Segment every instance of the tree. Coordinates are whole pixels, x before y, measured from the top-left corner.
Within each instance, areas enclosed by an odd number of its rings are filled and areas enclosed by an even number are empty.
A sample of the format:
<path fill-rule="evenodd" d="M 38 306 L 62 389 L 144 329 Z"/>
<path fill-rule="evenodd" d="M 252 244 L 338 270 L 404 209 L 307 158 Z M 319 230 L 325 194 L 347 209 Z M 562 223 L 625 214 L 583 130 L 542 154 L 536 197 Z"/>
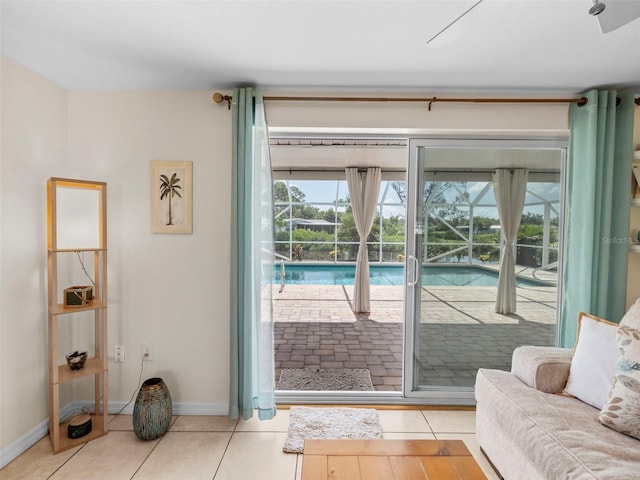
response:
<path fill-rule="evenodd" d="M 541 265 L 542 254 L 542 250 L 534 246 L 541 246 L 543 239 L 543 226 L 534 224 L 523 224 L 521 223 L 518 230 L 517 239 L 517 256 L 516 261 L 518 265 L 523 265 L 537 267 Z M 533 247 L 528 247 L 527 245 L 531 245 Z"/>
<path fill-rule="evenodd" d="M 446 190 L 452 187 L 453 182 L 446 182 L 428 181 L 424 183 L 423 205 L 430 205 L 429 210 L 429 215 L 433 218 L 442 217 L 446 218 L 455 216 L 459 213 L 456 205 L 447 201 L 445 194 Z M 406 182 L 400 181 L 395 181 L 390 184 L 403 205 L 406 207 L 407 194 L 406 189 Z M 468 202 L 469 195 L 466 191 L 466 182 L 455 182 L 459 187 L 463 189 L 462 195 L 457 195 L 455 199 L 455 203 L 461 203 L 464 201 Z M 437 207 L 432 206 L 437 204 Z"/>
<path fill-rule="evenodd" d="M 387 241 L 390 237 L 394 237 L 398 236 L 403 239 L 399 241 L 404 241 L 404 237 L 405 223 L 404 218 L 398 215 L 392 215 L 383 219 L 383 236 Z"/>
<path fill-rule="evenodd" d="M 273 192 L 275 225 L 277 229 L 284 229 L 287 225 L 286 218 L 314 218 L 305 216 L 301 214 L 305 207 L 298 205 L 291 206 L 292 210 L 288 215 L 282 214 L 290 207 L 290 201 L 293 203 L 300 202 L 304 202 L 305 198 L 305 194 L 297 187 L 293 185 L 287 186 L 287 183 L 283 181 L 275 181 L 273 185 Z"/>
<path fill-rule="evenodd" d="M 328 222 L 334 223 L 336 220 L 336 214 L 334 208 L 330 208 L 324 212 L 321 217 L 323 219 Z"/>
<path fill-rule="evenodd" d="M 289 203 L 289 195 L 291 195 L 291 202 L 304 202 L 305 198 L 305 194 L 297 187 L 292 185 L 287 189 L 287 184 L 283 181 L 276 181 L 273 186 L 274 190 L 273 199 L 274 197 L 274 202 L 278 202 Z"/>
<path fill-rule="evenodd" d="M 161 201 L 166 197 L 169 203 L 168 214 L 168 221 L 167 225 L 173 225 L 172 220 L 172 198 L 177 195 L 180 198 L 182 198 L 179 191 L 182 187 L 178 184 L 181 180 L 177 177 L 177 173 L 173 172 L 170 180 L 165 174 L 160 175 L 161 182 L 160 187 L 160 199 Z"/>
<path fill-rule="evenodd" d="M 497 219 L 480 216 L 474 216 L 473 220 L 474 232 L 474 236 L 481 233 L 485 233 L 489 230 L 491 226 L 499 224 L 499 220 Z"/>
<path fill-rule="evenodd" d="M 531 212 L 527 212 L 522 215 L 521 221 L 521 225 L 527 224 L 532 225 L 543 225 L 544 221 L 543 216 L 540 214 L 533 213 Z"/>

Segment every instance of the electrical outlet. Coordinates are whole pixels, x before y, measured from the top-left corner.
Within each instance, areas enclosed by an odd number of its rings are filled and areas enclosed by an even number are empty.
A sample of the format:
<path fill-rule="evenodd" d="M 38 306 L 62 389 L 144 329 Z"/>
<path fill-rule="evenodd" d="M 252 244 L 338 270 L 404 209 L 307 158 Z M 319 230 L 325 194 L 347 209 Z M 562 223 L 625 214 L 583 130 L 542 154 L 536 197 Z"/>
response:
<path fill-rule="evenodd" d="M 125 356 L 124 345 L 115 345 L 114 348 L 114 358 L 116 363 L 123 363 L 125 360 Z"/>
<path fill-rule="evenodd" d="M 146 342 L 141 344 L 141 351 L 143 356 L 143 360 L 146 361 L 153 361 L 154 359 L 154 344 L 149 342 Z"/>

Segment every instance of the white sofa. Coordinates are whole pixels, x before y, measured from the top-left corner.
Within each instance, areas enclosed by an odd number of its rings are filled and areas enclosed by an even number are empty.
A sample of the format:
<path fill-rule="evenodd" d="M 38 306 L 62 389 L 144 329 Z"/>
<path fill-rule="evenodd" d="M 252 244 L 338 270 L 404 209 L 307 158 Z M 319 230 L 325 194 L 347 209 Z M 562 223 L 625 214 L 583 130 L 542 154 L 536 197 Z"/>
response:
<path fill-rule="evenodd" d="M 604 426 L 598 420 L 599 410 L 573 397 L 555 393 L 562 390 L 567 380 L 573 351 L 569 349 L 527 346 L 517 348 L 513 354 L 511 372 L 486 369 L 480 369 L 477 374 L 475 392 L 477 402 L 476 421 L 477 438 L 485 454 L 506 480 L 533 480 L 538 479 L 561 480 L 569 479 L 576 480 L 589 479 L 640 480 L 640 441 Z"/>

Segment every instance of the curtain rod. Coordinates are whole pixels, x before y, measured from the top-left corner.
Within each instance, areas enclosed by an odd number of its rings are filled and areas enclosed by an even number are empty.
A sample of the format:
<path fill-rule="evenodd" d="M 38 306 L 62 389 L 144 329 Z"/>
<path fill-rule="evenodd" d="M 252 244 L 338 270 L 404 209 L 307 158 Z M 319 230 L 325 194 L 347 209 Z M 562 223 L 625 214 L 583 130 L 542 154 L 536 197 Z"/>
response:
<path fill-rule="evenodd" d="M 306 169 L 302 168 L 280 167 L 273 167 L 272 171 L 275 173 L 287 173 L 291 174 L 296 173 L 344 173 L 347 167 L 341 168 L 312 168 Z M 430 173 L 448 174 L 455 173 L 490 173 L 496 170 L 497 168 L 476 169 L 470 168 L 445 169 L 441 168 L 436 170 L 425 170 L 425 172 Z M 383 173 L 405 173 L 407 168 L 386 168 L 380 167 Z M 530 174 L 559 174 L 560 170 L 530 170 Z M 356 167 L 360 171 L 366 171 L 368 167 Z M 515 167 L 510 167 L 506 169 L 513 171 Z"/>
<path fill-rule="evenodd" d="M 316 101 L 321 102 L 325 101 L 342 102 L 426 102 L 430 112 L 433 103 L 439 102 L 458 103 L 576 103 L 579 107 L 587 104 L 587 97 L 567 98 L 474 98 L 432 97 L 428 98 L 412 97 L 337 97 L 323 96 L 319 97 L 315 96 L 263 96 L 264 101 Z M 223 95 L 217 91 L 212 97 L 213 101 L 218 104 L 226 101 L 230 110 L 231 107 L 232 95 Z M 640 97 L 635 99 L 635 104 L 640 106 Z"/>

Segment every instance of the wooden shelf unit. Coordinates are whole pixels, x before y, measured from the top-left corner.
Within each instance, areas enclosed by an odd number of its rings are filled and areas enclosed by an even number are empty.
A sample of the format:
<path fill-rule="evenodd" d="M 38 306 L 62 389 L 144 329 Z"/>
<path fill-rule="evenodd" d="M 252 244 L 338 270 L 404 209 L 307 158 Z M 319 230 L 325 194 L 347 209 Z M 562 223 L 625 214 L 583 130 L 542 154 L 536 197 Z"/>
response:
<path fill-rule="evenodd" d="M 51 314 L 54 315 L 70 314 L 99 309 L 106 308 L 106 303 L 101 299 L 94 299 L 90 304 L 85 306 L 79 307 L 66 307 L 62 304 L 57 304 L 50 307 Z"/>
<path fill-rule="evenodd" d="M 106 216 L 106 183 L 51 177 L 47 183 L 47 218 L 48 298 L 49 391 L 49 434 L 55 454 L 107 434 L 108 398 L 107 312 L 107 239 Z M 90 433 L 78 439 L 69 439 L 67 433 L 68 421 L 60 422 L 60 384 L 92 377 L 94 381 L 93 398 L 92 429 Z M 62 290 L 58 287 L 59 277 L 58 265 L 60 258 L 82 252 L 91 254 L 93 262 L 92 278 L 94 299 L 90 304 L 79 307 L 66 307 L 59 302 L 62 296 Z M 81 211 L 85 208 L 91 216 L 95 213 L 97 229 L 95 245 L 83 245 L 84 239 L 76 245 L 59 247 L 59 234 L 67 223 L 59 221 L 65 214 L 58 210 L 63 206 L 58 202 L 63 189 L 70 189 L 74 192 L 81 190 L 89 191 L 89 200 L 86 204 L 79 201 L 74 207 Z M 61 317 L 70 315 L 70 322 L 86 322 L 88 318 L 93 320 L 93 338 L 94 352 L 90 352 L 83 368 L 73 372 L 66 364 L 59 364 L 59 341 L 58 324 Z M 95 199 L 95 212 L 90 211 Z"/>

